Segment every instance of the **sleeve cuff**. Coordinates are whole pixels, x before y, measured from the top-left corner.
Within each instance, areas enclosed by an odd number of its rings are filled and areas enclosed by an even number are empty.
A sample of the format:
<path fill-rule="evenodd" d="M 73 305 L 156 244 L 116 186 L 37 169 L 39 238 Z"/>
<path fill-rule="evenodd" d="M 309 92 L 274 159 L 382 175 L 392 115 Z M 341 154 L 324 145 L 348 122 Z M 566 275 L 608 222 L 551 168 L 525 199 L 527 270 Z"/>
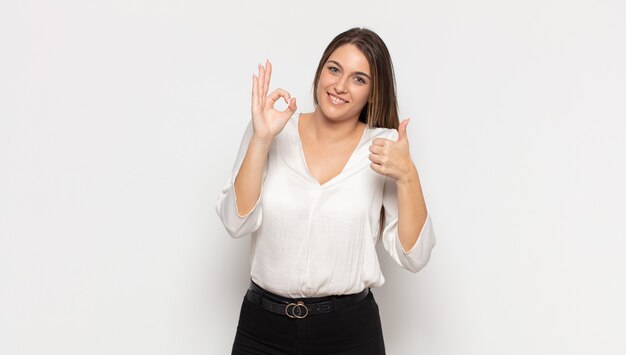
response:
<path fill-rule="evenodd" d="M 409 251 L 405 251 L 399 239 L 397 224 L 398 220 L 396 219 L 390 222 L 383 234 L 383 240 L 385 248 L 398 265 L 414 273 L 416 273 L 427 265 L 430 259 L 431 252 L 436 243 L 433 225 L 429 215 L 428 214 L 419 236 L 413 247 Z"/>
<path fill-rule="evenodd" d="M 244 215 L 241 214 L 238 209 L 237 198 L 237 197 L 234 186 L 234 178 L 229 188 L 233 196 L 236 215 L 240 218 L 245 218 L 255 211 L 261 200 L 262 195 L 263 193 L 263 189 L 261 189 L 259 196 L 257 200 L 254 205 L 249 212 Z"/>
<path fill-rule="evenodd" d="M 427 211 L 427 216 L 425 221 L 423 225 L 417 240 L 409 251 L 405 251 L 399 238 L 399 233 L 396 233 L 397 242 L 401 249 L 404 255 L 412 254 L 418 247 L 418 244 L 422 244 L 425 238 L 434 237 L 434 235 L 430 215 Z"/>

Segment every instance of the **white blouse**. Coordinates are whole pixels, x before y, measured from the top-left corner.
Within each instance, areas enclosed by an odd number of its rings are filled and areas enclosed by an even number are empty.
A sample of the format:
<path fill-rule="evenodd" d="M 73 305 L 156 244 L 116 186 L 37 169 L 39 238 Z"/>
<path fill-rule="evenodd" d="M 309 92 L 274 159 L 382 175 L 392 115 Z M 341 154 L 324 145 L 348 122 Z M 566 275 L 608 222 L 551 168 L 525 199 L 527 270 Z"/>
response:
<path fill-rule="evenodd" d="M 310 173 L 306 164 L 298 130 L 299 113 L 295 113 L 282 130 L 273 140 L 264 172 L 261 193 L 254 207 L 248 214 L 241 216 L 237 210 L 234 182 L 247 150 L 253 131 L 252 119 L 246 128 L 231 175 L 219 195 L 215 208 L 229 235 L 234 238 L 251 235 L 251 279 L 269 291 L 289 298 L 316 297 L 356 293 L 367 287 L 376 288 L 384 284 L 385 279 L 381 271 L 375 247 L 380 237 L 379 223 L 381 206 L 385 206 L 386 218 L 382 239 L 384 248 L 398 265 L 412 272 L 417 272 L 427 264 L 436 241 L 432 222 L 429 213 L 415 245 L 407 253 L 402 247 L 397 233 L 398 205 L 395 179 L 376 173 L 370 166 L 369 148 L 373 139 L 379 137 L 397 140 L 398 132 L 394 129 L 366 127 L 360 141 L 342 171 L 335 177 L 321 185 Z"/>

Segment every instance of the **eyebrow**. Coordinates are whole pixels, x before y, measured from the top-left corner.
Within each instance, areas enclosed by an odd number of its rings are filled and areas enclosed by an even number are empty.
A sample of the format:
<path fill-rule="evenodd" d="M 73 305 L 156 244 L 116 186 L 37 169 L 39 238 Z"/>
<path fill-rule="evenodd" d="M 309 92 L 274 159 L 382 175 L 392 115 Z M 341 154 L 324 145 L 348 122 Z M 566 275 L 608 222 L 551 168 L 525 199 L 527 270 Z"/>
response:
<path fill-rule="evenodd" d="M 371 80 L 370 76 L 364 72 L 356 71 L 355 74 L 359 74 L 365 76 L 369 79 Z M 341 68 L 342 70 L 343 68 L 339 62 L 332 60 L 327 61 L 330 63 L 331 62 L 335 64 Z"/>

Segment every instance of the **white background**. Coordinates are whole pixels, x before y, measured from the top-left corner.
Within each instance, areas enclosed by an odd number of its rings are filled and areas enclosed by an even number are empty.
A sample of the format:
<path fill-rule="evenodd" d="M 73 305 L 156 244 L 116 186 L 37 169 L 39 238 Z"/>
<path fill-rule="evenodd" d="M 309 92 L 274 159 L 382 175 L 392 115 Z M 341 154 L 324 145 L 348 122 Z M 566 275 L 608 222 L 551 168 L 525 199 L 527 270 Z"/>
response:
<path fill-rule="evenodd" d="M 401 118 L 413 117 L 408 127 L 411 147 L 438 240 L 429 265 L 415 275 L 395 265 L 379 243 L 378 249 L 386 284 L 373 292 L 379 304 L 388 354 L 439 355 L 624 354 L 626 242 L 626 102 L 626 4 L 622 1 L 441 1 L 241 2 L 123 0 L 105 1 L 4 1 L 0 7 L 0 354 L 229 354 L 249 273 L 249 238 L 230 239 L 215 213 L 214 204 L 229 172 L 250 114 L 251 77 L 258 63 L 268 58 L 275 64 L 270 90 L 282 87 L 298 98 L 300 111 L 312 111 L 312 79 L 322 51 L 335 35 L 356 25 L 375 30 L 388 45 L 395 66 Z"/>

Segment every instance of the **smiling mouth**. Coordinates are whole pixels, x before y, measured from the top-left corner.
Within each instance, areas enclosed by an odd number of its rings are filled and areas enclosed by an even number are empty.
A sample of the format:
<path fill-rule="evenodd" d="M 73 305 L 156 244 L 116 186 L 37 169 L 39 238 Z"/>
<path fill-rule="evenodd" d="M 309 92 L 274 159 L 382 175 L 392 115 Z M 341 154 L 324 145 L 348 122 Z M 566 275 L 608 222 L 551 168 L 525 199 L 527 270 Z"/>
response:
<path fill-rule="evenodd" d="M 346 103 L 348 102 L 335 96 L 329 93 L 327 93 L 329 96 L 331 101 L 335 104 L 341 104 Z"/>

